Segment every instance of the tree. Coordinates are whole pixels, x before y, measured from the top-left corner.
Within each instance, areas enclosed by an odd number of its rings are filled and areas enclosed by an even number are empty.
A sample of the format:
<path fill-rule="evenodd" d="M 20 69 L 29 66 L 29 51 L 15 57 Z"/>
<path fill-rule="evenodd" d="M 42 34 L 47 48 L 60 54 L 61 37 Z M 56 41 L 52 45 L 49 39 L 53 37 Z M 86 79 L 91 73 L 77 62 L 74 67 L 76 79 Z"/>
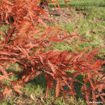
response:
<path fill-rule="evenodd" d="M 104 95 L 103 91 L 105 88 L 105 77 L 102 72 L 100 72 L 101 69 L 103 64 L 105 64 L 105 61 L 101 60 L 97 60 L 95 57 L 98 52 L 101 49 L 93 49 L 91 52 L 88 47 L 81 51 L 79 47 L 82 42 L 86 41 L 79 34 L 78 36 L 76 32 L 74 29 L 74 34 L 70 34 L 64 31 L 59 27 L 56 27 L 52 25 L 46 25 L 43 20 L 43 17 L 40 16 L 40 14 L 46 14 L 40 9 L 39 5 L 33 4 L 34 0 L 15 0 L 15 2 L 11 2 L 8 0 L 1 0 L 0 7 L 0 15 L 1 19 L 0 21 L 3 23 L 8 24 L 8 17 L 12 15 L 14 19 L 14 23 L 10 25 L 7 32 L 3 35 L 1 32 L 0 35 L 1 36 L 0 43 L 0 94 L 8 96 L 11 92 L 11 91 L 15 91 L 21 94 L 22 93 L 19 89 L 27 82 L 38 76 L 40 74 L 44 74 L 46 79 L 47 84 L 46 97 L 48 97 L 49 90 L 55 87 L 56 99 L 61 93 L 63 96 L 67 95 L 71 95 L 76 99 L 75 83 L 78 82 L 77 83 L 81 84 L 81 92 L 88 103 L 92 98 L 93 102 L 97 102 L 96 101 L 98 97 L 104 102 L 105 102 L 104 98 L 105 94 Z M 76 50 L 75 51 L 71 49 L 70 53 L 69 51 L 52 50 L 52 47 L 59 42 L 66 42 L 65 45 L 72 47 Z M 11 64 L 15 64 L 16 62 L 22 70 L 21 72 L 18 71 L 8 72 L 8 69 Z M 14 80 L 12 76 L 16 75 L 20 78 Z M 81 76 L 82 81 L 81 82 L 78 78 L 77 80 L 78 76 Z M 39 4 L 42 5 L 46 2 L 46 0 L 42 0 L 42 4 Z M 60 35 L 62 35 L 62 39 L 61 40 Z M 6 82 L 7 81 L 10 83 L 6 84 Z M 63 88 L 66 86 L 68 89 Z M 46 19 L 50 19 L 47 16 Z"/>

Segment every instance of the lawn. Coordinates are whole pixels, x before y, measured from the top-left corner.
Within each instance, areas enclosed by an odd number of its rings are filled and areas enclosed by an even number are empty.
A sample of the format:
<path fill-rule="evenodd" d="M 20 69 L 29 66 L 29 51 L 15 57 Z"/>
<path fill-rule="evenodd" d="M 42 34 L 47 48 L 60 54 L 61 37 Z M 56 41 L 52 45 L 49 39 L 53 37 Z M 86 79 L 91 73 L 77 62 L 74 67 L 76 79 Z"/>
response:
<path fill-rule="evenodd" d="M 84 39 L 90 40 L 90 41 L 80 45 L 80 48 L 83 49 L 87 47 L 88 45 L 90 48 L 90 50 L 97 47 L 104 47 L 102 50 L 103 54 L 97 56 L 101 59 L 103 59 L 105 60 L 105 21 L 105 0 L 71 0 L 71 2 L 69 4 L 70 8 L 69 10 L 66 8 L 64 3 L 63 0 L 58 0 L 60 1 L 61 9 L 64 12 L 60 15 L 54 15 L 52 16 L 63 30 L 67 30 L 68 32 L 72 34 L 75 28 L 77 30 L 77 34 L 80 35 L 84 36 Z M 0 104 L 3 105 L 43 105 L 68 105 L 61 96 L 59 98 L 55 100 L 54 97 L 54 91 L 56 90 L 52 90 L 49 95 L 48 99 L 45 99 L 45 93 L 46 87 L 45 80 L 46 82 L 44 75 L 39 75 L 38 77 L 33 80 L 29 82 L 25 85 L 25 89 L 23 91 L 24 94 L 23 95 L 19 95 L 14 93 L 15 95 L 10 96 L 9 99 L 5 100 L 7 101 Z M 78 104 L 71 96 L 71 99 L 69 100 L 71 103 L 71 105 L 86 105 L 86 103 L 83 98 L 80 91 L 80 84 L 75 84 L 76 88 L 77 95 L 78 99 Z M 73 48 L 69 46 L 65 45 L 67 44 L 63 42 L 64 43 L 58 43 L 53 46 L 56 46 L 51 49 L 58 49 L 62 51 L 67 50 L 71 51 Z M 19 68 L 17 64 L 10 66 L 10 70 L 18 70 Z M 8 26 L 4 25 L 3 27 L 0 27 L 0 31 L 3 32 L 7 31 Z M 53 8 L 53 5 L 51 4 L 50 3 L 49 8 Z M 81 80 L 82 77 L 81 76 L 77 78 Z M 15 76 L 14 78 L 16 78 Z"/>

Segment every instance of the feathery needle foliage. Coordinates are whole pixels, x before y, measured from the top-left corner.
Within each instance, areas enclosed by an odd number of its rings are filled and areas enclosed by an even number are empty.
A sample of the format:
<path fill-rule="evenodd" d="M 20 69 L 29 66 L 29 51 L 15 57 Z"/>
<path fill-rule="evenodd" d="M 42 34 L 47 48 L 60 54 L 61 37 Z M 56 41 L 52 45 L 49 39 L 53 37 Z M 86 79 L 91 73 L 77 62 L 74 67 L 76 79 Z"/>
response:
<path fill-rule="evenodd" d="M 105 103 L 105 95 L 104 91 L 105 87 L 105 75 L 103 72 L 102 65 L 105 64 L 105 61 L 101 60 L 98 60 L 94 57 L 99 53 L 100 53 L 98 48 L 91 51 L 90 52 L 89 47 L 88 47 L 82 51 L 79 50 L 79 48 L 78 43 L 82 43 L 85 41 L 82 36 L 76 34 L 78 33 L 74 29 L 74 33 L 72 35 L 66 32 L 61 30 L 59 27 L 55 27 L 52 25 L 48 26 L 44 21 L 44 19 L 54 22 L 54 20 L 49 17 L 48 16 L 45 10 L 44 10 L 39 6 L 40 2 L 37 0 L 12 0 L 14 1 L 6 0 L 1 0 L 0 3 L 0 17 L 1 27 L 4 23 L 9 25 L 8 31 L 4 34 L 0 33 L 0 88 L 0 98 L 7 97 L 13 91 L 18 92 L 16 93 L 22 94 L 21 88 L 24 88 L 24 84 L 38 76 L 40 74 L 44 74 L 46 78 L 47 85 L 46 94 L 46 98 L 48 97 L 49 91 L 50 89 L 55 88 L 55 96 L 56 98 L 62 95 L 62 96 L 66 95 L 73 96 L 75 100 L 76 98 L 76 93 L 75 88 L 74 86 L 75 82 L 81 84 L 81 92 L 85 98 L 88 104 L 89 101 L 95 101 L 99 99 L 104 103 Z M 65 51 L 53 50 L 52 51 L 51 46 L 53 46 L 53 43 L 59 43 L 62 42 L 67 42 L 68 44 L 74 47 L 76 52 L 72 51 L 71 52 Z M 17 63 L 21 69 L 23 71 L 13 71 L 9 72 L 8 69 L 10 65 L 14 64 Z M 20 76 L 18 79 L 12 80 L 11 78 L 15 75 Z M 82 82 L 77 79 L 76 79 L 80 74 L 82 77 L 83 82 Z M 54 3 L 54 1 L 53 0 L 49 2 L 47 3 Z M 43 30 L 41 30 L 40 25 L 40 23 L 43 28 Z M 57 4 L 59 8 L 59 4 L 58 0 L 57 1 Z M 12 17 L 13 23 L 10 22 Z M 69 89 L 65 89 L 65 86 L 69 87 L 67 88 Z M 5 81 L 8 81 L 8 84 L 5 83 Z M 73 46 L 74 42 L 76 47 Z M 56 4 L 55 7 L 56 9 Z"/>

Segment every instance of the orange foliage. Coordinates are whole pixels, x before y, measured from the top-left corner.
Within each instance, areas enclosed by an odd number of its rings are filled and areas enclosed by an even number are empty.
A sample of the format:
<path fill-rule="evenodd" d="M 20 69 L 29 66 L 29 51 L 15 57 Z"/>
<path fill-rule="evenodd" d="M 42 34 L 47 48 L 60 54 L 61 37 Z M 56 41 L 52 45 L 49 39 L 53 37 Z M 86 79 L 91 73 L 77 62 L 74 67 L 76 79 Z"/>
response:
<path fill-rule="evenodd" d="M 75 30 L 73 35 L 68 34 L 68 33 L 63 31 L 59 28 L 51 26 L 49 26 L 43 21 L 43 17 L 40 16 L 45 14 L 45 18 L 54 21 L 48 17 L 47 16 L 45 11 L 41 8 L 40 8 L 38 0 L 37 1 L 33 0 L 15 0 L 11 3 L 10 0 L 1 0 L 0 3 L 0 19 L 1 25 L 4 23 L 10 25 L 8 32 L 3 36 L 4 40 L 0 40 L 0 89 L 4 88 L 4 92 L 1 92 L 0 94 L 5 96 L 9 95 L 11 91 L 15 91 L 21 94 L 22 93 L 19 89 L 24 87 L 25 83 L 31 80 L 40 74 L 44 73 L 46 78 L 47 84 L 46 97 L 48 97 L 49 91 L 50 89 L 55 88 L 56 90 L 56 96 L 57 98 L 60 94 L 64 95 L 72 95 L 76 100 L 76 94 L 74 86 L 74 83 L 77 82 L 81 84 L 81 91 L 88 103 L 92 98 L 93 101 L 97 100 L 99 96 L 103 102 L 105 102 L 104 98 L 105 94 L 101 92 L 105 89 L 105 74 L 103 74 L 100 70 L 105 62 L 105 61 L 99 60 L 94 60 L 95 56 L 99 53 L 99 49 L 94 49 L 94 50 L 90 52 L 87 47 L 84 51 L 80 51 L 76 49 L 77 53 L 76 53 L 72 51 L 71 52 L 65 51 L 62 52 L 58 50 L 51 50 L 52 43 L 62 42 L 65 41 L 72 46 L 71 42 L 75 40 L 75 44 L 77 44 L 76 41 L 78 37 L 78 41 L 82 42 L 81 36 L 77 35 L 76 30 Z M 11 64 L 15 64 L 16 62 L 22 70 L 22 72 L 20 72 L 16 71 L 8 72 L 8 68 Z M 17 80 L 11 80 L 12 75 L 21 75 L 21 77 Z M 75 78 L 80 75 L 82 75 L 83 79 L 83 83 Z M 8 85 L 4 83 L 5 79 L 9 81 L 11 85 Z M 10 24 L 10 17 L 13 17 L 14 23 Z M 69 92 L 65 90 L 64 86 L 67 86 L 69 88 Z M 41 23 L 45 30 L 41 30 L 40 25 Z M 56 87 L 54 84 L 54 79 L 56 82 Z M 60 5 L 59 4 L 58 0 L 57 1 L 58 6 Z M 62 39 L 61 40 L 60 35 L 62 35 Z M 48 52 L 44 50 L 49 49 Z"/>

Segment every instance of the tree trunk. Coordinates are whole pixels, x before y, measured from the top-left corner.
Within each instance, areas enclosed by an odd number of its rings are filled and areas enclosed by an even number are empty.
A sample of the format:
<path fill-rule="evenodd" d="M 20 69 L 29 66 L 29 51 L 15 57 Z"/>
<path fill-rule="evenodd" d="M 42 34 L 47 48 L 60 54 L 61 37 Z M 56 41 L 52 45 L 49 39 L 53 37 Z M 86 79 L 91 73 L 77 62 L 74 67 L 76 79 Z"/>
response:
<path fill-rule="evenodd" d="M 40 5 L 43 9 L 47 7 L 45 6 L 48 6 L 47 0 L 41 0 Z"/>

